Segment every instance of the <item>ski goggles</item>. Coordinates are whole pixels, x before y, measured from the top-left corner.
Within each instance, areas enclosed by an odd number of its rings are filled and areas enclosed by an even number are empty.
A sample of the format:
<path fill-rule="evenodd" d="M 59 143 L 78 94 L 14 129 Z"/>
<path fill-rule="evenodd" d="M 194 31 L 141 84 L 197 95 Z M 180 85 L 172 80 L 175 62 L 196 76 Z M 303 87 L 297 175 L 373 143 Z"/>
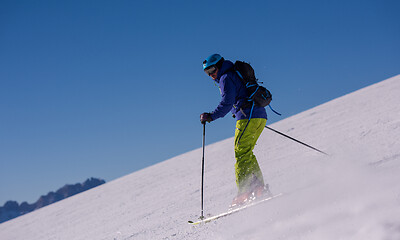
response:
<path fill-rule="evenodd" d="M 205 73 L 209 76 L 210 76 L 216 72 L 217 71 L 217 67 L 214 65 L 204 70 Z"/>

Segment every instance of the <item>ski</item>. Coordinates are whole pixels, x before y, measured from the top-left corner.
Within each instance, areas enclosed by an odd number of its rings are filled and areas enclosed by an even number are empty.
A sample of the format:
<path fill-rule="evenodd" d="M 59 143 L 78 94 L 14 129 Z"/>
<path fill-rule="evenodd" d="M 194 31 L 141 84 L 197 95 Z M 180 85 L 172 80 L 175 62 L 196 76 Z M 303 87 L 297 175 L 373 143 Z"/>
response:
<path fill-rule="evenodd" d="M 240 207 L 232 209 L 218 215 L 213 216 L 196 221 L 188 221 L 189 224 L 194 225 L 198 225 L 203 223 L 207 223 L 217 219 L 231 215 L 240 211 L 259 204 L 263 202 L 265 202 L 281 196 L 284 194 L 282 193 L 275 195 L 261 200 L 259 201 L 250 202 L 250 203 Z"/>

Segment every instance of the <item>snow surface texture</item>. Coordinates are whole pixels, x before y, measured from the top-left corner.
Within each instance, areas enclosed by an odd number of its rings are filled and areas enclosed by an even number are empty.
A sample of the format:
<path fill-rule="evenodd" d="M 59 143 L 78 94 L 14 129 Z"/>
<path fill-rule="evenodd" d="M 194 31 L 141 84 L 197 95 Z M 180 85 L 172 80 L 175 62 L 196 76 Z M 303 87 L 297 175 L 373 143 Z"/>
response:
<path fill-rule="evenodd" d="M 285 240 L 290 239 L 325 240 L 351 239 L 400 240 L 400 75 L 394 77 L 329 102 L 274 124 L 271 127 L 314 146 L 330 154 L 325 156 L 266 129 L 261 136 L 255 149 L 266 182 L 270 184 L 273 193 L 287 193 L 279 198 L 205 225 L 194 227 L 187 224 L 187 220 L 196 220 L 200 214 L 201 148 L 195 150 L 126 176 L 0 225 L 0 240 L 33 240 L 60 239 L 64 240 L 181 239 L 228 239 Z M 218 214 L 226 210 L 236 192 L 234 168 L 233 137 L 206 147 L 205 184 L 205 214 Z M 201 126 L 199 126 L 199 144 L 201 144 Z"/>

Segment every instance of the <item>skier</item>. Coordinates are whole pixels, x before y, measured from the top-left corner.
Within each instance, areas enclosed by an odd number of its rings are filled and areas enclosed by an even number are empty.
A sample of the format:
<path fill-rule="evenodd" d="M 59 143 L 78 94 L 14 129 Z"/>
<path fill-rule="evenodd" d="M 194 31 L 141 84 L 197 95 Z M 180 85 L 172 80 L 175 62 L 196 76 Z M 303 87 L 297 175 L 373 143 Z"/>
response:
<path fill-rule="evenodd" d="M 234 142 L 234 147 L 236 162 L 235 166 L 236 182 L 238 189 L 237 196 L 232 200 L 231 208 L 239 206 L 270 193 L 267 185 L 264 184 L 263 176 L 255 155 L 252 153 L 256 143 L 266 124 L 267 116 L 265 108 L 254 106 L 252 113 L 250 108 L 243 107 L 247 97 L 246 87 L 242 82 L 238 75 L 234 70 L 234 64 L 230 61 L 225 59 L 218 54 L 213 54 L 206 59 L 203 63 L 203 70 L 209 76 L 219 85 L 220 91 L 222 97 L 220 103 L 213 112 L 209 113 L 205 112 L 200 115 L 200 120 L 202 124 L 224 117 L 230 110 L 236 119 L 236 126 Z M 252 119 L 249 121 L 250 113 Z"/>

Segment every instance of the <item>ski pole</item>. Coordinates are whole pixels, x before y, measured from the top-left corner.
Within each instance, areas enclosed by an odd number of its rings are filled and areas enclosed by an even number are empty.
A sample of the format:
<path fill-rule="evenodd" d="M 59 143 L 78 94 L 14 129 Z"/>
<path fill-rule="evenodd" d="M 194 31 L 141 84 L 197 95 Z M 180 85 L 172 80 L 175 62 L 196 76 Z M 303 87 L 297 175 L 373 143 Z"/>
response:
<path fill-rule="evenodd" d="M 299 143 L 310 148 L 323 154 L 328 155 L 328 154 L 318 149 L 307 144 L 296 139 L 289 136 L 278 131 L 267 126 L 264 127 L 275 132 L 290 139 Z"/>
<path fill-rule="evenodd" d="M 205 218 L 204 215 L 204 167 L 205 163 L 204 159 L 205 151 L 205 128 L 206 124 L 204 121 L 203 126 L 203 132 L 202 149 L 202 171 L 201 188 L 201 214 L 200 219 L 204 219 Z"/>

